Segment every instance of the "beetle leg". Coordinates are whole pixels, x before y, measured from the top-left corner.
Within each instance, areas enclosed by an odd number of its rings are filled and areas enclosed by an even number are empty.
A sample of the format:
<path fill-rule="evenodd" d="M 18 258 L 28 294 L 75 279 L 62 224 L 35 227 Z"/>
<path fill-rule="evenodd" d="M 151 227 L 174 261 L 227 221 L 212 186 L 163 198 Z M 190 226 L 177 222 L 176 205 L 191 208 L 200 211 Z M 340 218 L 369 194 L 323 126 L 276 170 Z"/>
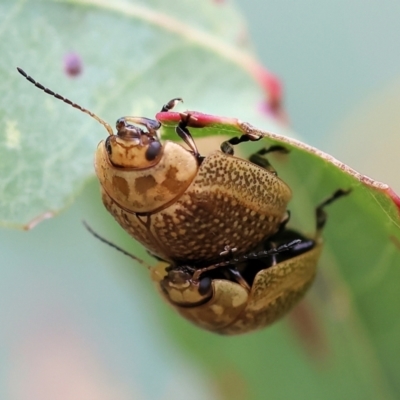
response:
<path fill-rule="evenodd" d="M 160 112 L 167 112 L 171 110 L 175 107 L 178 102 L 182 102 L 183 104 L 183 99 L 181 98 L 175 98 L 171 100 L 162 107 Z"/>
<path fill-rule="evenodd" d="M 286 230 L 283 236 L 287 236 L 286 240 L 290 240 L 292 238 L 296 237 L 298 242 L 294 245 L 290 245 L 290 253 L 287 253 L 290 258 L 295 257 L 304 253 L 312 249 L 316 244 L 315 240 L 310 239 L 300 236 L 297 231 Z M 273 266 L 279 262 L 276 256 L 277 255 L 273 255 Z M 283 251 L 283 258 L 285 258 L 285 254 Z"/>
<path fill-rule="evenodd" d="M 237 270 L 235 266 L 231 267 L 233 268 L 227 268 L 226 273 L 229 278 L 229 274 L 243 287 L 247 290 L 250 291 L 250 287 L 247 282 L 243 277 L 241 273 Z M 226 262 L 227 262 L 234 264 L 236 263 L 233 261 L 233 253 L 238 250 L 236 249 L 238 248 L 232 248 L 228 245 L 226 245 L 224 251 L 220 253 L 220 256 L 227 256 L 227 258 Z"/>
<path fill-rule="evenodd" d="M 243 135 L 239 137 L 234 137 L 230 139 L 227 141 L 222 142 L 221 146 L 220 147 L 221 151 L 225 154 L 232 155 L 234 154 L 234 151 L 233 146 L 244 142 L 251 141 L 257 141 L 263 138 L 263 136 L 248 133 Z"/>
<path fill-rule="evenodd" d="M 350 193 L 350 189 L 346 190 L 342 189 L 337 189 L 330 197 L 325 200 L 319 205 L 317 207 L 315 211 L 316 213 L 316 226 L 317 236 L 319 235 L 323 228 L 325 224 L 327 219 L 327 215 L 324 209 L 325 207 L 335 201 L 341 197 L 346 195 Z"/>
<path fill-rule="evenodd" d="M 265 157 L 264 156 L 269 153 L 276 152 L 280 152 L 286 154 L 290 151 L 289 150 L 282 146 L 278 145 L 273 145 L 268 148 L 263 148 L 257 152 L 250 156 L 249 161 L 250 161 L 255 164 L 262 167 L 267 170 L 277 175 L 277 173 L 273 166 L 270 164 L 269 160 Z"/>
<path fill-rule="evenodd" d="M 189 147 L 197 158 L 201 158 L 200 153 L 199 153 L 196 145 L 190 132 L 187 127 L 189 124 L 191 119 L 192 120 L 196 120 L 195 118 L 190 115 L 192 114 L 187 114 L 181 113 L 181 120 L 175 130 L 178 135 Z"/>

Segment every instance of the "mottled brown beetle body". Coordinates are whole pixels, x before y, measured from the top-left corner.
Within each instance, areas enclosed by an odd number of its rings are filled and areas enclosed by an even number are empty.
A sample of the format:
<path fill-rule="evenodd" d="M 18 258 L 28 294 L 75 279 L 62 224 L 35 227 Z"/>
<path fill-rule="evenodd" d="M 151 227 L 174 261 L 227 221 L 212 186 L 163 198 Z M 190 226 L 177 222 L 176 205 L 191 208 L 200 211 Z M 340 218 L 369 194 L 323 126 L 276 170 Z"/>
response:
<path fill-rule="evenodd" d="M 157 256 L 168 261 L 213 259 L 218 257 L 224 246 L 237 247 L 242 254 L 249 251 L 258 243 L 275 233 L 286 216 L 286 207 L 292 193 L 287 185 L 274 174 L 248 161 L 216 151 L 208 155 L 199 166 L 194 156 L 178 144 L 167 141 L 164 145 L 166 150 L 175 145 L 183 151 L 181 160 L 176 160 L 172 163 L 164 163 L 157 171 L 157 166 L 139 171 L 117 168 L 110 164 L 103 141 L 99 144 L 95 162 L 96 172 L 102 187 L 102 198 L 106 207 L 122 227 Z M 157 195 L 160 200 L 152 209 L 141 209 L 141 203 L 135 208 L 135 199 L 139 198 L 146 207 Z M 165 150 L 162 160 L 168 156 Z"/>

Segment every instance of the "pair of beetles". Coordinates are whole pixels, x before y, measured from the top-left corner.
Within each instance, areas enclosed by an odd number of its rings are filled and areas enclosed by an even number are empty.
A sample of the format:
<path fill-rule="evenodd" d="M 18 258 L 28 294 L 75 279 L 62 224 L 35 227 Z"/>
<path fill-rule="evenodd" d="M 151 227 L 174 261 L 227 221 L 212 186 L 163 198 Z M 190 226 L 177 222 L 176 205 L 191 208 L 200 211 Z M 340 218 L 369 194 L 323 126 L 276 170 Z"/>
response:
<path fill-rule="evenodd" d="M 205 115 L 195 112 L 173 113 L 176 118 L 175 132 L 186 145 L 170 141 L 161 142 L 158 132 L 164 115 L 171 119 L 171 110 L 180 99 L 173 99 L 162 107 L 155 120 L 141 117 L 124 117 L 117 120 L 115 135 L 110 125 L 88 110 L 46 88 L 18 68 L 19 72 L 29 81 L 45 92 L 90 115 L 105 127 L 109 136 L 98 145 L 95 157 L 95 170 L 101 185 L 102 200 L 106 208 L 129 234 L 145 246 L 152 255 L 160 261 L 155 267 L 149 267 L 152 278 L 157 284 L 163 297 L 184 317 L 200 327 L 216 333 L 233 335 L 252 331 L 271 324 L 293 307 L 309 288 L 315 276 L 317 263 L 322 249 L 321 234 L 326 221 L 325 206 L 349 192 L 340 189 L 316 208 L 316 230 L 312 238 L 286 226 L 290 215 L 286 207 L 291 197 L 291 189 L 278 176 L 266 157 L 269 152 L 287 150 L 279 145 L 261 149 L 247 160 L 234 156 L 234 146 L 247 141 L 257 141 L 263 137 L 250 132 L 223 142 L 219 149 L 205 157 L 200 154 L 189 128 L 202 127 Z M 123 252 L 127 253 L 95 233 L 88 227 L 96 237 Z M 129 255 L 143 264 L 136 256 Z"/>

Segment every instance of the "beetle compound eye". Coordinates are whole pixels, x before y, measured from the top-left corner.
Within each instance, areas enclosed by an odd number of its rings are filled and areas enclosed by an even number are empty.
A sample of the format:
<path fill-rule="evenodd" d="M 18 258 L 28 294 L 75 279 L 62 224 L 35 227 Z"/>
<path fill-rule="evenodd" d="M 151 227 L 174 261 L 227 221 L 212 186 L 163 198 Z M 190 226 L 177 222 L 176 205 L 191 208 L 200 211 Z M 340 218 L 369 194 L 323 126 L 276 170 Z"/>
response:
<path fill-rule="evenodd" d="M 146 151 L 145 156 L 148 161 L 152 161 L 160 154 L 162 147 L 161 143 L 157 141 L 154 141 L 150 143 L 147 150 Z"/>
<path fill-rule="evenodd" d="M 211 290 L 211 280 L 209 277 L 205 277 L 200 280 L 199 286 L 198 288 L 199 294 L 203 296 L 209 294 L 209 293 Z"/>
<path fill-rule="evenodd" d="M 112 153 L 112 147 L 110 141 L 111 136 L 108 136 L 105 141 L 105 147 L 108 154 L 109 155 L 113 154 Z"/>

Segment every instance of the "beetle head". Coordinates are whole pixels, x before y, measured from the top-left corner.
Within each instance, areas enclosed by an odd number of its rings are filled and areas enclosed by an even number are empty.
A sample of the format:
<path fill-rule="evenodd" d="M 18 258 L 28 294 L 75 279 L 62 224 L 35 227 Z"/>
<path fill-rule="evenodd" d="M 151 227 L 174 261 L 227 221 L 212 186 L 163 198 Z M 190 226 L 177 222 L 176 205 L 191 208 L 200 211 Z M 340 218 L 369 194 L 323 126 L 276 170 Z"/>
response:
<path fill-rule="evenodd" d="M 20 68 L 17 68 L 19 73 L 35 86 L 46 93 L 87 114 L 104 126 L 109 135 L 105 141 L 101 141 L 97 148 L 95 159 L 95 169 L 105 197 L 109 196 L 111 202 L 119 207 L 134 213 L 146 213 L 161 209 L 175 200 L 182 196 L 197 174 L 199 166 L 199 158 L 196 152 L 187 150 L 178 144 L 167 141 L 162 145 L 157 134 L 161 124 L 156 120 L 139 117 L 124 117 L 119 119 L 116 124 L 117 134 L 114 134 L 112 127 L 105 121 L 89 110 L 51 90 L 36 81 Z M 177 102 L 182 100 L 178 98 L 170 101 L 161 109 L 168 112 Z M 190 145 L 190 135 L 181 128 L 184 137 Z"/>
<path fill-rule="evenodd" d="M 157 130 L 161 126 L 158 121 L 146 118 L 138 117 L 123 117 L 118 119 L 116 124 L 117 134 L 110 135 L 105 142 L 105 146 L 110 161 L 115 167 L 140 169 L 147 168 L 157 164 L 162 156 L 163 151 L 163 147 L 157 135 Z M 143 126 L 145 130 L 138 126 L 139 125 Z"/>
<path fill-rule="evenodd" d="M 167 295 L 172 303 L 176 304 L 182 307 L 189 306 L 194 306 L 202 304 L 211 298 L 213 291 L 210 277 L 204 277 L 198 280 L 193 280 L 191 273 L 187 272 L 185 267 L 170 269 L 167 275 L 160 283 L 162 289 Z"/>

